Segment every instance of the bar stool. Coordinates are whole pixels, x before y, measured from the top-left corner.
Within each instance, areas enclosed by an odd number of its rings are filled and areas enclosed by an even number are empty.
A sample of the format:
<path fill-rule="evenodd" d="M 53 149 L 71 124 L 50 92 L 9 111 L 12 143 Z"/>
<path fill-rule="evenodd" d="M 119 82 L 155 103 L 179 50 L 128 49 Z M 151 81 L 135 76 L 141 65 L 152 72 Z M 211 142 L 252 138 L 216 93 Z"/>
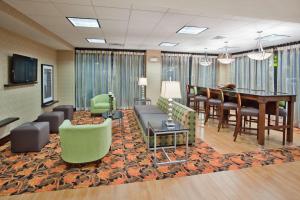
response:
<path fill-rule="evenodd" d="M 228 99 L 228 101 L 223 100 L 220 109 L 221 114 L 220 112 L 221 117 L 219 121 L 218 128 L 218 132 L 219 132 L 221 127 L 224 127 L 225 120 L 228 125 L 229 123 L 229 117 L 232 116 L 236 116 L 237 118 L 237 111 L 238 107 L 236 94 L 235 93 L 233 97 L 231 94 L 232 93 L 227 93 Z M 235 111 L 235 115 L 231 115 L 230 112 L 230 111 L 234 110 Z M 235 118 L 235 126 L 237 120 Z"/>
<path fill-rule="evenodd" d="M 215 115 L 214 114 L 216 110 L 216 114 L 219 120 L 221 120 L 221 113 L 220 113 L 222 102 L 224 101 L 224 97 L 223 93 L 221 89 L 210 89 L 210 87 L 207 91 L 207 98 L 208 98 L 205 109 L 205 122 L 206 124 L 211 115 L 210 112 L 212 106 L 213 110 L 213 114 L 212 117 L 214 118 Z"/>
<path fill-rule="evenodd" d="M 197 113 L 200 113 L 200 111 L 205 113 L 207 100 L 208 100 L 207 95 L 208 91 L 207 93 L 208 88 L 198 88 L 196 87 L 197 90 L 195 98 L 194 109 Z M 204 103 L 202 104 L 204 105 L 202 109 L 200 109 L 200 103 Z M 205 92 L 202 91 L 205 90 Z"/>
<path fill-rule="evenodd" d="M 191 103 L 193 103 L 193 107 L 195 103 L 195 96 L 196 96 L 195 94 L 194 87 L 190 85 L 186 85 L 186 92 L 187 100 L 186 105 L 187 107 L 191 107 Z"/>
<path fill-rule="evenodd" d="M 278 116 L 282 118 L 282 125 L 285 126 L 286 126 L 287 122 L 287 117 L 286 102 L 280 102 L 278 106 L 279 107 L 278 110 Z M 282 132 L 283 136 L 282 146 L 283 145 L 285 145 L 286 137 L 286 128 L 281 128 L 283 129 L 275 129 L 278 131 Z M 274 125 L 271 124 L 271 116 L 273 115 L 269 114 L 268 115 L 268 137 L 270 133 L 270 127 Z M 277 117 L 275 121 L 275 126 L 279 124 Z"/>
<path fill-rule="evenodd" d="M 239 134 L 241 134 L 242 128 L 242 122 L 244 118 L 244 120 L 248 117 L 255 117 L 257 118 L 256 122 L 258 122 L 259 113 L 259 109 L 252 107 L 245 107 L 247 106 L 242 107 L 242 103 L 240 94 L 237 94 L 237 124 L 234 133 L 234 141 L 236 141 L 238 133 Z M 257 130 L 257 137 L 258 135 L 258 128 Z"/>

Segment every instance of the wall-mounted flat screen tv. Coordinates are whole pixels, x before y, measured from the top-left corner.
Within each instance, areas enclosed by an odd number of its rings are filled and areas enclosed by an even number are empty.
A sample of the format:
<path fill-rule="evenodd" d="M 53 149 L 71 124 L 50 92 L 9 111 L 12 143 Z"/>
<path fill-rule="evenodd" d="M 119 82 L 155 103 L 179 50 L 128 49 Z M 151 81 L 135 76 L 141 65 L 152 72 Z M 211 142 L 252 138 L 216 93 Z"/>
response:
<path fill-rule="evenodd" d="M 12 60 L 11 75 L 11 80 L 9 80 L 13 83 L 27 83 L 36 82 L 37 80 L 37 70 L 38 60 L 35 58 L 28 57 L 16 54 L 13 54 Z"/>

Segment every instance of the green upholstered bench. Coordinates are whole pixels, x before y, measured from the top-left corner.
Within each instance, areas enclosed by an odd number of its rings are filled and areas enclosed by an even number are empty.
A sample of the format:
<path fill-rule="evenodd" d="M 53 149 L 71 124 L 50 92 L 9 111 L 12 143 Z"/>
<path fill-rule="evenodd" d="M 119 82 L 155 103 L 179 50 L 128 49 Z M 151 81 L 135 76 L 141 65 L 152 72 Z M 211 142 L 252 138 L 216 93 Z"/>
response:
<path fill-rule="evenodd" d="M 151 105 L 137 106 L 134 107 L 135 112 L 139 122 L 140 127 L 142 131 L 143 137 L 145 142 L 149 141 L 147 135 L 148 129 L 148 122 L 154 124 L 161 123 L 162 120 L 166 120 L 167 118 L 168 104 L 168 100 L 164 98 L 160 97 L 158 101 L 156 106 Z M 186 106 L 174 101 L 173 104 L 173 109 L 172 113 L 173 115 L 173 119 L 182 124 L 184 127 L 189 128 L 189 144 L 193 144 L 195 141 L 195 133 L 196 113 L 193 109 L 186 107 Z M 157 136 L 157 146 L 170 146 L 174 144 L 174 138 L 171 134 L 166 136 Z M 184 134 L 178 134 L 176 140 L 178 145 L 185 145 L 185 138 Z M 153 147 L 154 139 L 150 133 L 150 147 Z"/>

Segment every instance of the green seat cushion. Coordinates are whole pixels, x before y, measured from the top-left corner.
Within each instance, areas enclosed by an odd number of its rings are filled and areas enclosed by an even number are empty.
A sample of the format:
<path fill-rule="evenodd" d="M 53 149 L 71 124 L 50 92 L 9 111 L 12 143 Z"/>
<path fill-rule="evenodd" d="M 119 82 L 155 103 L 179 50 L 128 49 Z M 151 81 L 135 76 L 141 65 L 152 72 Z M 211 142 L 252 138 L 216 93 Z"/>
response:
<path fill-rule="evenodd" d="M 109 108 L 110 104 L 108 103 L 96 103 L 94 106 L 95 109 L 98 109 Z"/>

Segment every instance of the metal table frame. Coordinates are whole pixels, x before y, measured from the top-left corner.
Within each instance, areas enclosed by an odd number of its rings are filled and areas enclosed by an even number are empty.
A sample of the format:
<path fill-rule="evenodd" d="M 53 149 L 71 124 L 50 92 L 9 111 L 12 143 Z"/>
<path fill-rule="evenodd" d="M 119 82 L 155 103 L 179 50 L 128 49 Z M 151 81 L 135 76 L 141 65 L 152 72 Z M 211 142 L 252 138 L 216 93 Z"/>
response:
<path fill-rule="evenodd" d="M 147 135 L 148 139 L 147 141 L 148 149 L 150 150 L 154 150 L 154 164 L 155 166 L 169 164 L 173 164 L 187 162 L 188 160 L 188 152 L 189 148 L 188 143 L 189 136 L 189 131 L 188 129 L 176 130 L 172 130 L 170 127 L 169 131 L 163 131 L 155 130 L 151 125 L 149 121 L 148 123 L 148 131 Z M 176 142 L 177 144 L 177 134 L 185 134 L 186 138 L 186 152 L 185 159 L 177 160 L 172 161 L 169 156 L 165 149 L 168 149 L 173 148 L 175 153 L 177 147 Z M 170 135 L 170 133 L 173 133 L 174 138 L 174 142 L 173 146 L 165 146 L 157 147 L 156 140 L 157 140 L 157 136 L 162 135 Z M 163 155 L 169 160 L 165 162 L 158 162 L 157 155 L 156 157 L 157 150 L 161 150 L 160 149 L 163 151 Z M 150 148 L 150 129 L 151 129 L 154 135 L 154 147 L 152 148 Z"/>

